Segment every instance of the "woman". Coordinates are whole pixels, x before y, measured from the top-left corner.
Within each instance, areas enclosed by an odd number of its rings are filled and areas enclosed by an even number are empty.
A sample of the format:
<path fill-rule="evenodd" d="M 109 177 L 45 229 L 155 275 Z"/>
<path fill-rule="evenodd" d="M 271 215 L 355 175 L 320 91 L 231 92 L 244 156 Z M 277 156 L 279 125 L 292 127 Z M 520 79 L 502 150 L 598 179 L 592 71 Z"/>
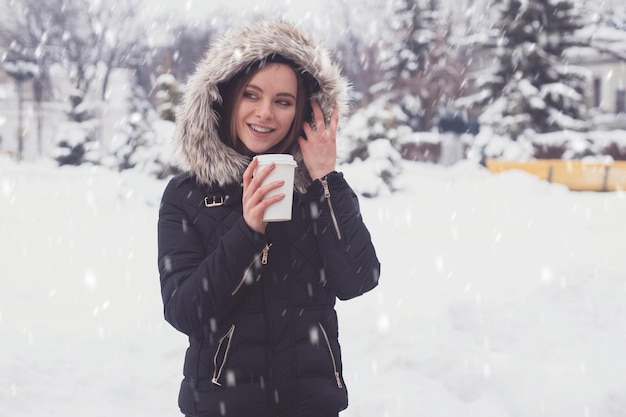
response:
<path fill-rule="evenodd" d="M 323 49 L 289 23 L 265 21 L 227 34 L 212 47 L 190 80 L 182 109 L 178 114 L 175 141 L 188 171 L 172 179 L 165 189 L 159 213 L 158 260 L 166 321 L 189 337 L 178 404 L 187 416 L 270 417 L 331 417 L 347 407 L 347 392 L 343 378 L 335 300 L 356 297 L 377 286 L 380 266 L 368 232 L 361 218 L 357 198 L 341 174 L 335 171 L 337 126 L 346 110 L 348 84 Z M 270 165 L 254 177 L 258 162 L 253 156 L 266 153 L 291 153 L 297 162 L 291 221 L 272 223 L 263 222 L 263 211 L 285 195 L 264 198 L 267 193 L 281 185 L 280 181 L 260 186 L 274 167 Z"/>

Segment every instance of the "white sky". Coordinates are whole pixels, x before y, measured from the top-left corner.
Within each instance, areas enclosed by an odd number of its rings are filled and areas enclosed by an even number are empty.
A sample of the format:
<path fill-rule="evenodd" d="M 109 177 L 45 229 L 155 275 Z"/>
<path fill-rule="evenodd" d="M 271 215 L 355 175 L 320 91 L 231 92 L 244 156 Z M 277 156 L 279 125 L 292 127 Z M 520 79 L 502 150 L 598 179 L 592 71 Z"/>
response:
<path fill-rule="evenodd" d="M 382 7 L 378 0 L 360 0 L 357 6 L 342 7 L 343 2 L 349 3 L 353 0 L 231 0 L 224 2 L 193 0 L 188 0 L 182 3 L 171 0 L 138 0 L 147 4 L 145 9 L 149 15 L 160 16 L 167 15 L 172 21 L 183 21 L 192 24 L 204 24 L 208 22 L 215 23 L 216 28 L 238 27 L 260 14 L 270 17 L 282 17 L 294 23 L 301 25 L 303 29 L 308 30 L 317 39 L 330 45 L 334 43 L 331 37 L 342 36 L 346 26 L 345 20 L 347 11 L 352 26 L 356 25 L 360 27 L 372 25 L 371 16 L 376 7 Z M 232 20 L 224 22 L 225 18 Z M 211 22 L 214 18 L 218 22 Z"/>
<path fill-rule="evenodd" d="M 172 11 L 179 14 L 180 18 L 205 19 L 210 19 L 215 15 L 222 15 L 229 13 L 244 20 L 253 14 L 263 12 L 271 12 L 274 17 L 279 14 L 283 14 L 288 18 L 294 20 L 306 19 L 308 16 L 323 13 L 326 4 L 328 4 L 326 0 L 309 1 L 297 0 L 230 0 L 226 2 L 205 1 L 197 0 L 188 0 L 184 2 L 180 2 L 172 0 L 142 0 L 147 2 L 147 7 L 152 10 L 159 11 L 163 10 L 168 11 Z"/>

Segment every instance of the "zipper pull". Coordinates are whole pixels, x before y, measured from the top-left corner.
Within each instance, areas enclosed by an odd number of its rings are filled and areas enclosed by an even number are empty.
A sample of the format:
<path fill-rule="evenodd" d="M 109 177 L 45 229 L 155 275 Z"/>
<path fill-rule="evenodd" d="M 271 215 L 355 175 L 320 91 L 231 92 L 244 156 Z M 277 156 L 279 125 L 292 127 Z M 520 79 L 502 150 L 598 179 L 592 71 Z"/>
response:
<path fill-rule="evenodd" d="M 327 199 L 328 198 L 330 197 L 330 193 L 328 185 L 327 177 L 323 177 L 325 178 L 320 178 L 320 181 L 323 187 L 324 191 L 324 195 Z"/>
<path fill-rule="evenodd" d="M 270 243 L 271 244 L 266 244 L 262 252 L 261 264 L 266 265 L 268 261 L 268 253 L 270 248 L 272 244 Z"/>
<path fill-rule="evenodd" d="M 324 191 L 324 196 L 327 200 L 331 216 L 338 240 L 342 240 L 342 236 L 340 231 L 339 226 L 332 204 L 332 202 L 330 198 L 331 194 L 329 189 L 327 176 L 319 179 L 323 187 Z"/>

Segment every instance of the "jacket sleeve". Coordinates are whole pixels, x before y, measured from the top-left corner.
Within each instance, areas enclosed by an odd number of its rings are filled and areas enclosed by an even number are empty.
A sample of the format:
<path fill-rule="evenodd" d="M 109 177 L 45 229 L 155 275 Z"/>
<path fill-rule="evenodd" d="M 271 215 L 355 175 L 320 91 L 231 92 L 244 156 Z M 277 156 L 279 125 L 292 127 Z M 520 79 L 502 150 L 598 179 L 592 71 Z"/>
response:
<path fill-rule="evenodd" d="M 380 273 L 380 263 L 378 259 L 368 230 L 363 221 L 357 197 L 340 172 L 334 172 L 321 179 L 314 182 L 307 191 L 309 197 L 319 202 L 318 206 L 319 210 L 316 225 L 319 249 L 323 258 L 325 276 L 332 286 L 338 298 L 344 300 L 356 297 L 372 289 L 377 286 Z"/>
<path fill-rule="evenodd" d="M 215 250 L 206 253 L 202 238 L 203 233 L 211 233 L 215 230 L 198 230 L 195 218 L 191 218 L 184 205 L 190 194 L 187 190 L 179 189 L 177 184 L 172 180 L 165 189 L 159 210 L 158 229 L 158 263 L 165 318 L 174 327 L 185 334 L 199 338 L 206 337 L 217 321 L 229 314 L 249 285 L 255 281 L 255 259 L 262 253 L 265 243 L 258 234 L 248 227 L 242 217 L 236 220 L 232 227 L 220 238 Z"/>

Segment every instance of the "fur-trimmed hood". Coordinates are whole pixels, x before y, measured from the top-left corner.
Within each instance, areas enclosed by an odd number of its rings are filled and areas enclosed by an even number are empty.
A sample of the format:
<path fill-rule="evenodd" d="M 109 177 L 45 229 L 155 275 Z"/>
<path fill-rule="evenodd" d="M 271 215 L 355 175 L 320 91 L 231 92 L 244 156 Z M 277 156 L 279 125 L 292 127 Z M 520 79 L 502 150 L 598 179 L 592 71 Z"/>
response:
<path fill-rule="evenodd" d="M 348 108 L 349 83 L 340 73 L 340 67 L 332 62 L 327 50 L 293 25 L 284 21 L 263 21 L 237 30 L 230 30 L 211 46 L 189 80 L 181 109 L 177 115 L 175 141 L 183 169 L 190 170 L 197 181 L 210 186 L 241 182 L 243 173 L 251 158 L 239 153 L 225 144 L 219 136 L 217 106 L 222 103 L 219 86 L 250 65 L 272 55 L 277 54 L 295 63 L 301 71 L 314 77 L 319 87 L 312 95 L 320 104 L 326 120 L 330 120 L 333 104 L 337 103 L 340 122 L 345 118 Z M 298 147 L 293 157 L 299 162 L 296 171 L 295 188 L 302 193 L 311 182 Z"/>

